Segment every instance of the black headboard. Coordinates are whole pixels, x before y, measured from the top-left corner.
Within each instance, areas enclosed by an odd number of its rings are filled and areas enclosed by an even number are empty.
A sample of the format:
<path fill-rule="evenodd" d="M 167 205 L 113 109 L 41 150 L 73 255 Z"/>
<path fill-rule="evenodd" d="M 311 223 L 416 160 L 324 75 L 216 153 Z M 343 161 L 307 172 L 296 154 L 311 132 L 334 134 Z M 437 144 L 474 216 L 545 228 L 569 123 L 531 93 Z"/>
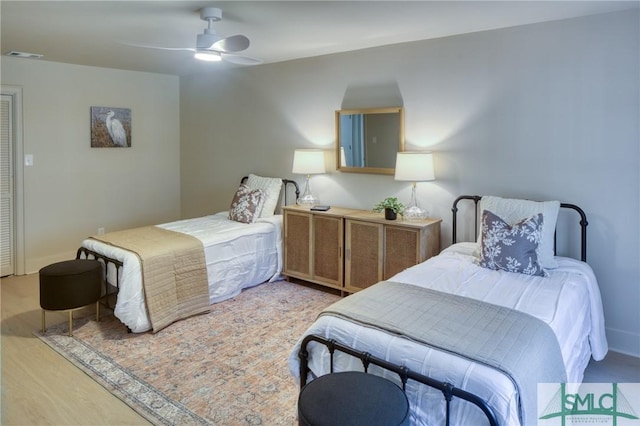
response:
<path fill-rule="evenodd" d="M 283 188 L 283 193 L 284 193 L 283 197 L 284 205 L 289 205 L 287 197 L 288 193 L 288 189 L 291 185 L 295 192 L 295 198 L 293 202 L 294 204 L 300 195 L 299 187 L 296 181 L 282 178 Z M 248 176 L 243 176 L 240 183 L 246 183 Z"/>
<path fill-rule="evenodd" d="M 479 228 L 478 227 L 479 211 L 478 213 L 479 203 L 482 197 L 475 195 L 462 195 L 454 200 L 452 208 L 453 215 L 452 232 L 452 238 L 454 245 L 457 241 L 457 220 L 458 202 L 462 200 L 473 200 L 475 205 L 475 216 L 474 214 L 475 222 L 475 238 L 477 238 Z M 588 223 L 586 215 L 582 209 L 575 204 L 561 203 L 560 206 L 562 208 L 571 209 L 577 212 L 581 218 L 579 222 L 581 229 L 581 261 L 586 262 L 587 254 L 587 235 L 586 230 Z M 555 233 L 554 236 L 554 253 L 556 248 L 556 244 Z"/>

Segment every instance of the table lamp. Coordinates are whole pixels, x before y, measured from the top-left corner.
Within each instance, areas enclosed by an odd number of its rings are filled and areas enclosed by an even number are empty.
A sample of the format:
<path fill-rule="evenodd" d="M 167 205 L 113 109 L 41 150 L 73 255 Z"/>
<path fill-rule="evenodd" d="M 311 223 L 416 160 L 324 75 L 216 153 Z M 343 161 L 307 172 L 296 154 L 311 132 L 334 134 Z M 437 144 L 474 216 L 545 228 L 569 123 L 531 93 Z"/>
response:
<path fill-rule="evenodd" d="M 312 194 L 310 186 L 310 175 L 325 173 L 325 160 L 324 151 L 317 149 L 296 149 L 294 152 L 294 156 L 292 173 L 299 174 L 306 174 L 306 182 L 304 192 L 297 201 L 298 205 L 313 206 L 319 203 L 319 199 Z"/>
<path fill-rule="evenodd" d="M 402 181 L 413 181 L 411 200 L 404 211 L 403 216 L 405 220 L 417 220 L 427 218 L 427 211 L 420 208 L 417 201 L 416 192 L 416 188 L 417 182 L 435 180 L 433 161 L 433 157 L 432 153 L 424 152 L 398 152 L 397 155 L 395 169 L 395 180 Z"/>

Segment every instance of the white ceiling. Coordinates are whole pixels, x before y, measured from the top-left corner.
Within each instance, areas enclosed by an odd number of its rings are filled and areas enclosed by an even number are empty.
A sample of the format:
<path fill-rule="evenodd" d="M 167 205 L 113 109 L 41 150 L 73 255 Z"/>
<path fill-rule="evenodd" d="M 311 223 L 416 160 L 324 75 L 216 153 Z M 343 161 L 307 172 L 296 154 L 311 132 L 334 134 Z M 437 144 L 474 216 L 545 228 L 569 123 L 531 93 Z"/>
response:
<path fill-rule="evenodd" d="M 208 23 L 199 19 L 199 9 L 207 5 L 222 8 L 223 20 L 213 25 L 220 36 L 243 34 L 250 38 L 251 46 L 241 54 L 271 63 L 418 40 L 635 8 L 640 7 L 640 1 L 336 1 L 228 1 L 220 2 L 198 1 L 1 1 L 0 5 L 1 29 L 1 52 L 16 51 L 43 54 L 43 60 L 122 69 L 181 75 L 214 71 L 221 68 L 239 66 L 226 63 L 204 63 L 193 58 L 193 53 L 186 51 L 168 51 L 133 47 L 126 44 L 145 44 L 172 47 L 194 47 L 196 35 L 202 32 Z"/>

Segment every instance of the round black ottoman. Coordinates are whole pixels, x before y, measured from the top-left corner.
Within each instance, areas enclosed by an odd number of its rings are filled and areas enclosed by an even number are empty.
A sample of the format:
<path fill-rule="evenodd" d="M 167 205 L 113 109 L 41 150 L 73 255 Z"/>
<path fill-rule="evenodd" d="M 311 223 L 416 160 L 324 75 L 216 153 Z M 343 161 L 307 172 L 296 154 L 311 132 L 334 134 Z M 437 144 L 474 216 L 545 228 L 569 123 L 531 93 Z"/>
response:
<path fill-rule="evenodd" d="M 381 377 L 361 372 L 350 371 L 330 374 L 319 377 L 304 386 L 300 393 L 298 401 L 298 417 L 300 425 L 325 426 L 346 426 L 350 425 L 375 426 L 390 426 L 407 425 L 409 421 L 409 403 L 402 389 L 392 382 Z"/>
<path fill-rule="evenodd" d="M 103 264 L 97 260 L 77 259 L 54 263 L 39 270 L 40 293 L 40 305 L 42 309 L 42 331 L 46 331 L 45 310 L 56 311 L 65 310 L 69 312 L 69 336 L 72 336 L 72 311 L 96 302 L 96 320 L 99 321 L 99 300 L 101 296 L 104 279 Z"/>

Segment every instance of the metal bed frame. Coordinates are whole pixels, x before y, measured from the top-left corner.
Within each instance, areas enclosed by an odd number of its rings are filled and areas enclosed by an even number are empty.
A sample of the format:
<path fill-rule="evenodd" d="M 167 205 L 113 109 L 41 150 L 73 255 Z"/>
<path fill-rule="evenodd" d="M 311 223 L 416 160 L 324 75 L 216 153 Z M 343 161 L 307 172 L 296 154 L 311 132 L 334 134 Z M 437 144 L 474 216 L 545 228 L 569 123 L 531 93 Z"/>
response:
<path fill-rule="evenodd" d="M 305 336 L 302 342 L 298 355 L 300 359 L 300 390 L 306 385 L 308 373 L 311 371 L 308 366 L 308 356 L 307 345 L 311 342 L 317 342 L 324 345 L 328 348 L 330 355 L 330 374 L 333 373 L 334 356 L 335 350 L 360 359 L 362 363 L 365 373 L 368 373 L 368 366 L 372 364 L 398 374 L 402 384 L 402 390 L 406 392 L 406 384 L 409 379 L 413 380 L 441 391 L 445 400 L 446 406 L 446 411 L 445 424 L 449 426 L 450 408 L 450 404 L 454 396 L 474 404 L 483 411 L 491 426 L 497 426 L 498 422 L 492 409 L 480 398 L 476 395 L 458 388 L 447 382 L 441 382 L 424 375 L 414 372 L 403 366 L 399 366 L 374 356 L 367 352 L 357 351 L 347 346 L 343 345 L 332 339 L 328 340 L 314 334 Z"/>
<path fill-rule="evenodd" d="M 309 354 L 307 347 L 310 342 L 316 342 L 326 346 L 330 354 L 330 374 L 334 372 L 334 352 L 338 351 L 359 359 L 362 363 L 365 373 L 367 373 L 369 365 L 372 364 L 397 374 L 402 384 L 402 389 L 406 392 L 406 383 L 410 379 L 441 391 L 446 404 L 445 423 L 448 426 L 450 421 L 450 403 L 454 396 L 476 405 L 485 415 L 490 425 L 494 426 L 499 424 L 493 411 L 484 400 L 472 393 L 463 390 L 447 382 L 441 382 L 424 375 L 414 372 L 403 366 L 399 366 L 377 357 L 368 352 L 358 351 L 350 347 L 343 345 L 335 340 L 328 340 L 320 336 L 311 334 L 304 337 L 298 355 L 300 362 L 299 370 L 300 376 L 300 390 L 306 385 L 309 373 L 313 373 L 308 366 Z M 478 204 L 482 197 L 475 195 L 464 195 L 456 198 L 452 206 L 453 220 L 453 243 L 457 243 L 457 221 L 458 203 L 462 200 L 473 200 L 475 205 L 475 239 L 478 234 Z M 575 210 L 580 215 L 581 239 L 581 261 L 586 262 L 586 228 L 588 224 L 584 211 L 579 207 L 573 204 L 561 203 L 560 207 Z M 554 252 L 555 250 L 555 234 L 554 236 Z"/>
<path fill-rule="evenodd" d="M 457 221 L 458 203 L 463 200 L 473 200 L 475 205 L 475 228 L 474 238 L 477 239 L 479 228 L 478 229 L 479 210 L 479 203 L 482 197 L 477 195 L 462 195 L 455 199 L 452 208 L 453 215 L 452 232 L 452 242 L 454 245 L 457 241 Z M 581 229 L 581 261 L 586 262 L 587 256 L 587 234 L 586 232 L 588 224 L 586 215 L 582 209 L 575 204 L 561 203 L 559 207 L 573 210 L 579 214 L 580 218 L 579 224 Z M 554 254 L 556 250 L 556 234 L 554 234 Z"/>
<path fill-rule="evenodd" d="M 79 247 L 76 253 L 76 259 L 94 259 L 103 261 L 105 266 L 104 270 L 105 272 L 105 289 L 102 297 L 105 301 L 106 306 L 111 309 L 109 302 L 109 297 L 118 293 L 119 289 L 119 280 L 120 270 L 123 266 L 122 262 L 91 250 L 84 247 Z M 287 205 L 288 196 L 287 191 L 288 185 L 292 185 L 295 192 L 295 198 L 294 202 L 300 197 L 300 190 L 296 181 L 288 179 L 282 179 L 283 205 Z M 113 264 L 116 270 L 115 279 L 115 283 L 110 283 L 108 280 L 108 268 L 109 264 Z M 241 183 L 245 183 L 249 176 L 245 176 L 241 179 Z"/>

